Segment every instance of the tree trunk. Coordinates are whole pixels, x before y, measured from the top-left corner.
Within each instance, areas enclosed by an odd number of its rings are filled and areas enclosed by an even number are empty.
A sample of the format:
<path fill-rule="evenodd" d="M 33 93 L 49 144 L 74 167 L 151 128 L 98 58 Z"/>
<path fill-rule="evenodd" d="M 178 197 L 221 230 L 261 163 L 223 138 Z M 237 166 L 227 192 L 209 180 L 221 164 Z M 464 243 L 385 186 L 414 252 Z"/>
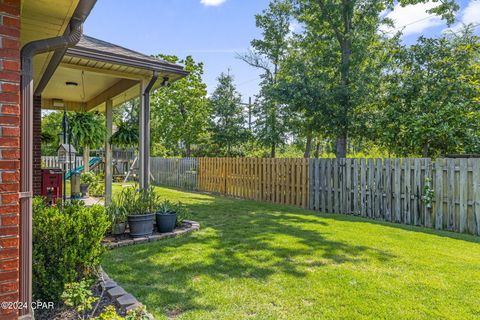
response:
<path fill-rule="evenodd" d="M 191 145 L 190 143 L 186 143 L 185 145 L 186 151 L 186 157 L 189 158 L 191 157 Z"/>
<path fill-rule="evenodd" d="M 424 158 L 428 158 L 429 156 L 429 146 L 427 143 L 423 145 L 422 150 L 422 157 Z"/>
<path fill-rule="evenodd" d="M 347 147 L 346 149 L 347 143 L 347 136 L 344 134 L 342 134 L 337 137 L 336 148 L 336 157 L 339 158 L 346 158 L 347 154 Z"/>
<path fill-rule="evenodd" d="M 274 142 L 271 146 L 271 158 L 275 158 L 276 156 L 276 146 Z"/>
<path fill-rule="evenodd" d="M 310 158 L 311 149 L 312 145 L 312 138 L 313 140 L 312 134 L 313 133 L 309 132 L 306 137 L 306 142 L 304 154 L 304 158 Z"/>
<path fill-rule="evenodd" d="M 89 172 L 89 162 L 90 148 L 87 146 L 85 146 L 83 150 L 83 154 L 84 168 L 84 172 Z"/>
<path fill-rule="evenodd" d="M 318 159 L 319 158 L 320 150 L 320 141 L 317 140 L 316 144 L 314 157 Z"/>

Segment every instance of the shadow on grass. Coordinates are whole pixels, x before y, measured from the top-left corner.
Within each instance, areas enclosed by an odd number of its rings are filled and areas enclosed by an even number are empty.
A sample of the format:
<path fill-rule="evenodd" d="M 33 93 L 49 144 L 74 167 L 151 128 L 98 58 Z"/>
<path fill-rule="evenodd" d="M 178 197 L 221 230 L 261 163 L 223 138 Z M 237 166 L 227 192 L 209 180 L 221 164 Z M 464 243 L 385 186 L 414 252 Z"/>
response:
<path fill-rule="evenodd" d="M 309 270 L 327 265 L 350 263 L 358 264 L 368 260 L 384 262 L 395 258 L 390 253 L 370 247 L 357 245 L 328 239 L 322 230 L 329 230 L 317 226 L 328 227 L 328 222 L 316 212 L 289 207 L 220 197 L 193 196 L 188 198 L 196 202 L 187 206 L 196 214 L 191 218 L 201 223 L 201 231 L 181 238 L 118 249 L 108 255 L 109 259 L 104 264 L 109 273 L 150 308 L 156 308 L 157 313 L 164 314 L 182 312 L 195 309 L 208 311 L 216 309 L 217 305 L 209 305 L 199 298 L 203 293 L 196 290 L 195 283 L 201 279 L 210 279 L 224 281 L 235 279 L 250 279 L 260 282 L 268 280 L 272 275 L 281 273 L 294 277 L 304 277 Z"/>

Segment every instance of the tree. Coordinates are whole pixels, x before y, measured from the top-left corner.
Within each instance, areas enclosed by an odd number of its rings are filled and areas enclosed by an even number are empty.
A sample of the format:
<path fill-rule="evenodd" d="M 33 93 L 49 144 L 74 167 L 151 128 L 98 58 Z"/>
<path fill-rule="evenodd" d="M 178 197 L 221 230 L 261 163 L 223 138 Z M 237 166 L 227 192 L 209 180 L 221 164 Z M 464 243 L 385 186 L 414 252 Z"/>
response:
<path fill-rule="evenodd" d="M 176 155 L 175 149 L 181 144 L 184 149 L 184 155 L 189 158 L 192 154 L 192 146 L 199 143 L 202 135 L 208 128 L 210 111 L 207 96 L 206 84 L 203 81 L 203 63 L 196 63 L 191 56 L 187 56 L 184 60 L 180 60 L 175 56 L 159 56 L 163 59 L 173 63 L 181 63 L 185 65 L 185 70 L 189 72 L 188 76 L 175 82 L 169 86 L 158 90 L 154 93 L 152 101 L 152 141 L 161 142 L 168 150 L 174 150 L 174 154 Z"/>
<path fill-rule="evenodd" d="M 387 72 L 384 107 L 377 123 L 379 140 L 398 155 L 407 156 L 420 154 L 424 157 L 433 157 L 448 153 L 471 152 L 480 152 L 479 144 L 480 128 L 480 37 L 473 35 L 472 30 L 467 28 L 459 34 L 449 34 L 433 39 L 420 37 L 415 45 L 402 47 L 396 54 L 397 64 Z"/>
<path fill-rule="evenodd" d="M 42 116 L 41 131 L 41 150 L 42 155 L 47 156 L 57 155 L 57 151 L 60 143 L 59 136 L 62 132 L 62 123 L 63 113 L 55 111 L 56 112 L 50 112 Z"/>
<path fill-rule="evenodd" d="M 387 9 L 392 9 L 397 1 L 391 0 L 294 0 L 297 19 L 303 23 L 305 29 L 305 33 L 311 35 L 312 41 L 321 42 L 330 39 L 335 39 L 336 46 L 319 46 L 320 50 L 317 54 L 331 57 L 335 62 L 335 77 L 334 82 L 337 86 L 330 92 L 335 98 L 334 112 L 337 136 L 337 157 L 344 158 L 347 153 L 347 137 L 355 127 L 354 121 L 355 113 L 364 102 L 362 92 L 368 83 L 368 79 L 363 76 L 362 68 L 367 68 L 370 57 L 372 44 L 378 41 L 380 25 L 384 23 L 392 24 L 392 21 L 382 18 L 381 13 Z M 440 4 L 428 12 L 439 15 L 450 23 L 454 21 L 454 12 L 460 7 L 452 0 L 433 0 Z M 408 5 L 427 2 L 427 0 L 399 0 L 400 5 Z"/>
<path fill-rule="evenodd" d="M 268 9 L 264 10 L 262 14 L 255 16 L 256 22 L 256 26 L 262 30 L 262 39 L 256 39 L 251 42 L 253 50 L 249 53 L 239 57 L 244 61 L 250 65 L 262 71 L 261 91 L 257 98 L 257 102 L 255 106 L 254 113 L 257 119 L 255 123 L 255 133 L 257 138 L 261 144 L 270 147 L 271 151 L 270 157 L 274 158 L 276 154 L 276 148 L 280 145 L 284 143 L 287 132 L 286 128 L 287 111 L 284 104 L 279 103 L 272 94 L 272 89 L 276 84 L 280 65 L 285 56 L 288 46 L 288 38 L 291 32 L 291 8 L 290 1 L 282 0 L 273 0 L 269 5 Z"/>
<path fill-rule="evenodd" d="M 83 147 L 84 172 L 89 172 L 89 158 L 90 148 L 96 148 L 102 146 L 105 140 L 105 121 L 102 114 L 95 112 L 76 112 L 71 115 L 69 122 L 70 130 L 73 138 L 76 140 L 77 144 Z"/>
<path fill-rule="evenodd" d="M 241 105 L 241 97 L 235 88 L 233 76 L 228 73 L 222 73 L 218 78 L 218 84 L 210 99 L 212 110 L 212 141 L 220 148 L 225 148 L 225 152 L 226 156 L 232 156 L 232 146 L 237 146 L 248 140 L 248 132 L 245 126 L 246 123 L 244 111 Z"/>

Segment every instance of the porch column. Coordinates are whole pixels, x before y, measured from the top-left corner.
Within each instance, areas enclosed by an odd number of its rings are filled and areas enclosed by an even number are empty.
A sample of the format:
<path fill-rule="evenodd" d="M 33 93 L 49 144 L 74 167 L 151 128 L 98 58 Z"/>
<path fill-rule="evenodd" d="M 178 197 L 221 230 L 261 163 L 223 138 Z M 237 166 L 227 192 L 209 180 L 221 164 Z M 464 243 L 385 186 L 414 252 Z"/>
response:
<path fill-rule="evenodd" d="M 140 189 L 143 189 L 147 187 L 145 184 L 145 174 L 144 170 L 146 158 L 145 155 L 145 106 L 144 91 L 146 87 L 146 83 L 144 80 L 140 82 L 140 90 L 139 121 L 139 148 L 138 163 L 139 185 Z"/>
<path fill-rule="evenodd" d="M 112 100 L 108 99 L 105 103 L 106 130 L 105 151 L 105 204 L 107 205 L 111 203 L 112 197 L 112 183 L 113 179 L 112 162 L 112 147 L 110 143 L 110 139 L 112 135 L 112 129 L 113 125 L 112 116 Z"/>

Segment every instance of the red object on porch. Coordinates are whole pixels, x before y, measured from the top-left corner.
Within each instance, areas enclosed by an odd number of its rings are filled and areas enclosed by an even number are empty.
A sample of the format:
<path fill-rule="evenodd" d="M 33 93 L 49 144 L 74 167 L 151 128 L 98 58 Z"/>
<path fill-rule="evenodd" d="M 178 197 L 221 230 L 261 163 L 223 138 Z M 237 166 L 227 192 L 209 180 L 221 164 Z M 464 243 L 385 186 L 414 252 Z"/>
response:
<path fill-rule="evenodd" d="M 63 170 L 56 168 L 47 168 L 42 170 L 42 184 L 41 195 L 46 198 L 48 204 L 55 205 L 57 201 L 62 199 L 63 185 Z"/>

